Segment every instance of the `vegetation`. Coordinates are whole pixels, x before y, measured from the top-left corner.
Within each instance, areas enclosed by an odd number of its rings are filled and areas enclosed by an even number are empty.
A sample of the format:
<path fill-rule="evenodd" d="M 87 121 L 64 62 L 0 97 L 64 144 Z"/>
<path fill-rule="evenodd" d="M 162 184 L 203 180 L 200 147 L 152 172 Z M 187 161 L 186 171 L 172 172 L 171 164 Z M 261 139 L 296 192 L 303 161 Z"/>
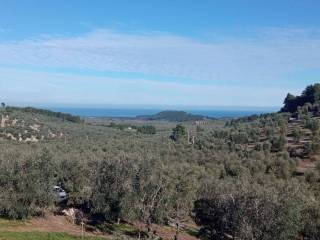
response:
<path fill-rule="evenodd" d="M 1 218 L 24 219 L 40 215 L 55 208 L 52 186 L 59 185 L 69 193 L 69 200 L 63 207 L 75 207 L 83 212 L 88 222 L 102 231 L 108 232 L 118 230 L 124 234 L 130 232 L 131 236 L 154 236 L 154 224 L 176 226 L 176 239 L 188 223 L 196 222 L 200 229 L 198 237 L 205 239 L 295 239 L 300 238 L 316 240 L 320 235 L 320 157 L 320 120 L 315 109 L 316 100 L 307 108 L 299 105 L 294 113 L 286 105 L 282 110 L 291 111 L 229 120 L 223 126 L 216 120 L 207 120 L 200 124 L 197 120 L 182 123 L 162 121 L 156 122 L 152 126 L 145 122 L 124 122 L 79 124 L 61 119 L 58 115 L 49 115 L 43 111 L 30 112 L 20 108 L 4 107 L 1 111 L 1 115 L 20 121 L 19 127 L 9 125 L 0 128 L 4 132 L 12 129 L 22 132 L 35 122 L 40 125 L 64 134 L 65 138 L 45 138 L 36 142 L 20 142 L 4 137 L 0 138 L 0 214 Z M 143 226 L 129 231 L 132 222 L 139 222 Z M 112 225 L 122 221 L 129 224 L 116 227 Z M 7 235 L 0 235 L 5 239 L 16 239 Z M 310 96 L 309 91 L 305 90 L 302 96 Z"/>
<path fill-rule="evenodd" d="M 77 123 L 81 123 L 82 122 L 80 117 L 78 116 L 74 116 L 70 114 L 66 113 L 56 112 L 48 110 L 43 109 L 39 109 L 31 107 L 28 107 L 22 108 L 8 106 L 6 108 L 5 105 L 1 105 L 4 107 L 5 107 L 7 112 L 11 112 L 17 110 L 24 112 L 37 114 L 46 115 L 46 116 L 59 118 L 64 120 Z"/>
<path fill-rule="evenodd" d="M 144 125 L 140 127 L 137 127 L 137 131 L 140 133 L 147 134 L 155 134 L 156 132 L 156 128 L 154 126 L 148 125 Z"/>
<path fill-rule="evenodd" d="M 155 134 L 156 132 L 156 128 L 152 125 L 146 125 L 138 126 L 130 124 L 119 124 L 112 122 L 107 126 L 117 129 L 122 130 L 135 130 L 140 133 L 145 134 Z"/>
<path fill-rule="evenodd" d="M 189 121 L 202 120 L 208 118 L 206 117 L 201 115 L 197 115 L 189 113 L 182 111 L 163 111 L 153 115 L 146 115 L 138 116 L 136 117 L 141 119 L 148 120 L 163 120 L 175 122 L 182 122 Z"/>
<path fill-rule="evenodd" d="M 319 108 L 320 98 L 320 84 L 313 84 L 315 85 L 311 85 L 307 86 L 300 96 L 295 96 L 289 93 L 287 95 L 284 101 L 284 107 L 280 110 L 284 112 L 289 112 L 293 113 L 301 109 L 301 107 L 305 106 L 307 108 L 313 108 L 311 109 L 318 112 Z"/>
<path fill-rule="evenodd" d="M 172 132 L 171 139 L 173 139 L 175 141 L 181 140 L 185 135 L 186 137 L 187 132 L 186 128 L 183 125 L 179 124 L 174 128 L 173 127 Z"/>
<path fill-rule="evenodd" d="M 101 240 L 105 238 L 91 237 L 83 237 L 85 238 L 73 236 L 67 234 L 61 233 L 51 233 L 31 232 L 20 232 L 22 233 L 16 232 L 0 232 L 0 239 L 3 240 L 79 240 L 83 239 L 88 240 Z"/>

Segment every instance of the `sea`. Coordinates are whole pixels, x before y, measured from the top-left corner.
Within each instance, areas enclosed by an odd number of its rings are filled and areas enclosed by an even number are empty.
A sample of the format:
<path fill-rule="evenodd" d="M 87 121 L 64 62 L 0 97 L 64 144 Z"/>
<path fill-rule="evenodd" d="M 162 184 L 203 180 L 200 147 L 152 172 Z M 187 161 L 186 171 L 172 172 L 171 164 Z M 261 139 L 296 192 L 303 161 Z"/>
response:
<path fill-rule="evenodd" d="M 133 118 L 140 115 L 150 115 L 155 114 L 162 111 L 168 110 L 164 108 L 155 109 L 137 108 L 92 108 L 70 107 L 47 107 L 49 110 L 61 112 L 79 116 L 82 117 L 108 117 L 129 118 Z M 261 114 L 275 112 L 280 109 L 274 108 L 269 108 L 247 109 L 189 109 L 179 109 L 179 111 L 183 111 L 194 114 L 201 115 L 208 117 L 215 118 L 234 118 L 239 117 L 250 116 L 256 114 Z M 174 109 L 169 109 L 170 110 Z"/>

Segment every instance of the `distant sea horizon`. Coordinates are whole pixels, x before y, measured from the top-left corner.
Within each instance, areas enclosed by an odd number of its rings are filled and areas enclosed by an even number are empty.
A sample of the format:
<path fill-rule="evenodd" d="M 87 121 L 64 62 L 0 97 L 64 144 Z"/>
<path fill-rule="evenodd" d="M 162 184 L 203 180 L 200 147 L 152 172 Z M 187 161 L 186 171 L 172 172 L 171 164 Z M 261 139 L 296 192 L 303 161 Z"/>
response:
<path fill-rule="evenodd" d="M 59 112 L 67 113 L 78 116 L 83 117 L 107 117 L 130 118 L 134 118 L 141 115 L 152 115 L 162 111 L 170 110 L 174 110 L 176 109 L 157 108 L 151 109 L 153 108 L 110 108 L 80 107 L 45 107 L 46 109 Z M 195 109 L 189 108 L 184 109 L 180 108 L 175 110 L 180 111 L 184 111 L 193 114 L 201 115 L 212 118 L 231 118 L 248 116 L 256 114 L 261 114 L 275 112 L 280 109 L 274 108 L 258 108 L 254 109 L 249 108 L 247 109 L 243 108 L 239 109 L 232 109 L 228 108 L 224 109 L 220 107 L 216 109 Z"/>

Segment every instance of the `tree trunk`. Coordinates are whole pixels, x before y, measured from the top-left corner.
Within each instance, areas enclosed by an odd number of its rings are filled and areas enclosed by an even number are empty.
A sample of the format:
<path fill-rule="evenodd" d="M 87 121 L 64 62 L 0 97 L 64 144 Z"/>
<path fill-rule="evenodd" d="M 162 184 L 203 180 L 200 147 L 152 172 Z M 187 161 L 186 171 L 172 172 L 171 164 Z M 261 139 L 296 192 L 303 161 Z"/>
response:
<path fill-rule="evenodd" d="M 179 238 L 179 232 L 180 228 L 179 223 L 176 223 L 176 232 L 174 238 L 174 240 L 178 240 Z"/>
<path fill-rule="evenodd" d="M 148 237 L 150 238 L 151 237 L 151 233 L 150 235 L 152 229 L 151 228 L 151 220 L 149 219 L 148 218 L 146 226 L 147 232 Z"/>

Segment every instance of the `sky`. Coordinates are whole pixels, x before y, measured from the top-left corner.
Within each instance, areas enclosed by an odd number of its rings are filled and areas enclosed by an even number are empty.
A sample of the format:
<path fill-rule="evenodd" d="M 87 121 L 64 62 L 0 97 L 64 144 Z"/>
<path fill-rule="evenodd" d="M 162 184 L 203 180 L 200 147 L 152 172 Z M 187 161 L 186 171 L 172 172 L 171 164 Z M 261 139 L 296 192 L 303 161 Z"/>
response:
<path fill-rule="evenodd" d="M 9 104 L 33 105 L 71 106 L 191 106 L 199 108 L 222 107 L 280 107 L 287 92 L 299 95 L 306 85 L 320 82 L 320 0 L 233 0 L 226 1 L 204 0 L 125 0 L 67 0 L 0 0 L 0 100 Z"/>

